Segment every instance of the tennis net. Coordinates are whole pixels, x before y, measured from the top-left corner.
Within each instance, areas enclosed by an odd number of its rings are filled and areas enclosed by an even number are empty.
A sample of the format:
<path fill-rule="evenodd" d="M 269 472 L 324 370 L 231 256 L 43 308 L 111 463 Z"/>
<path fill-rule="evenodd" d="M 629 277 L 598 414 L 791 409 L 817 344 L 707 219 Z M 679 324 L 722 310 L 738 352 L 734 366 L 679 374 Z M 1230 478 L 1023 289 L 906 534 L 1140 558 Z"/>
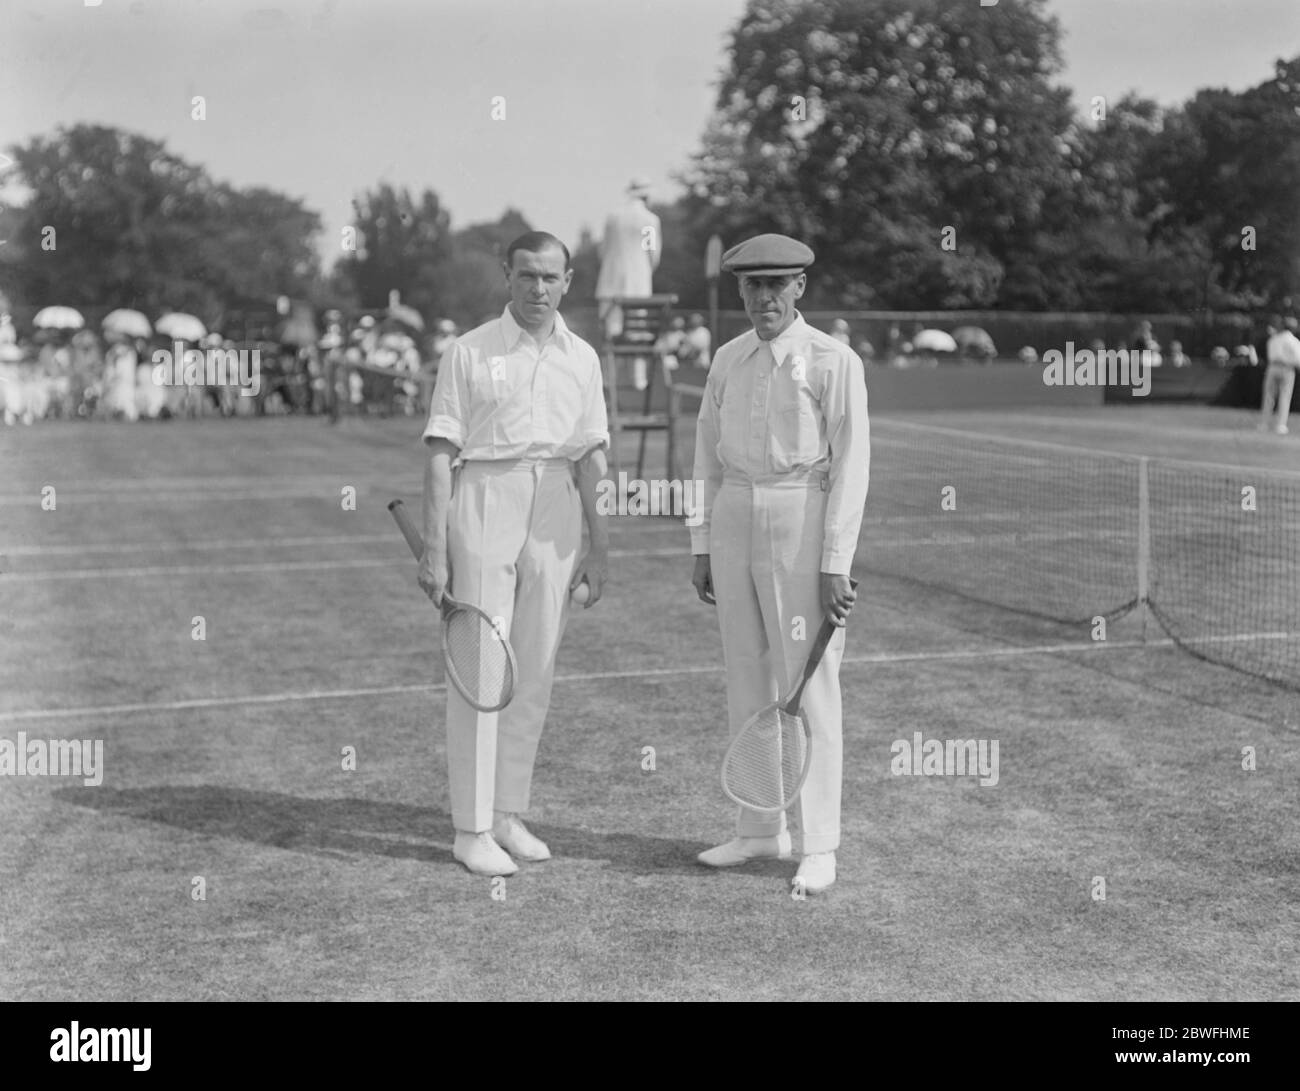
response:
<path fill-rule="evenodd" d="M 1099 616 L 1112 622 L 1133 612 L 1153 618 L 1175 643 L 1199 657 L 1300 690 L 1300 474 L 1143 457 L 996 437 L 898 420 L 873 422 L 871 488 L 859 560 L 866 570 L 944 589 L 968 599 L 1056 622 L 1092 627 Z"/>

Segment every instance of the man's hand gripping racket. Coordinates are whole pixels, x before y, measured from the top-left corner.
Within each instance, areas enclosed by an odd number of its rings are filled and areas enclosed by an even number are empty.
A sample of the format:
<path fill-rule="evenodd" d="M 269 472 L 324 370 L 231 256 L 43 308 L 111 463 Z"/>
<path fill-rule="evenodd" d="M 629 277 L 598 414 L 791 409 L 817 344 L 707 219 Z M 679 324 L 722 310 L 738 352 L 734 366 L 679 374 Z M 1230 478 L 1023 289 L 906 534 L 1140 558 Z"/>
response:
<path fill-rule="evenodd" d="M 441 603 L 443 651 L 447 677 L 465 700 L 477 711 L 492 712 L 505 708 L 512 698 L 517 668 L 515 655 L 506 636 L 494 619 L 475 605 L 459 601 L 444 592 Z M 393 500 L 388 506 L 418 563 L 425 555 L 425 542 L 401 500 Z"/>
<path fill-rule="evenodd" d="M 789 697 L 767 706 L 749 719 L 731 743 L 723 761 L 721 780 L 724 793 L 736 803 L 758 812 L 775 813 L 788 809 L 797 798 L 807 777 L 811 753 L 811 731 L 801 705 L 803 691 L 818 667 L 838 627 L 830 616 L 825 616 L 812 646 L 801 678 Z M 850 580 L 850 586 L 856 591 L 857 580 Z"/>

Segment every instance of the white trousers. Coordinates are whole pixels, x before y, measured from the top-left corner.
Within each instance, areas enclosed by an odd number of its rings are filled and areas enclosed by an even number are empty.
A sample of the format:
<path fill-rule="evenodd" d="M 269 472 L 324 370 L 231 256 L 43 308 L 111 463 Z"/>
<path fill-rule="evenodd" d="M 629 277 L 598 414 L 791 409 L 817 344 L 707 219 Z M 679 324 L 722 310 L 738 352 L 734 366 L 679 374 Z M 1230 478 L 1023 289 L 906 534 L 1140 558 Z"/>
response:
<path fill-rule="evenodd" d="M 550 700 L 556 656 L 567 617 L 569 589 L 581 541 L 581 506 L 569 459 L 467 462 L 454 471 L 448 530 L 450 594 L 504 620 L 506 633 L 516 655 L 518 670 L 513 698 L 504 710 L 493 714 L 475 711 L 450 684 L 447 691 L 447 760 L 453 826 L 460 832 L 481 832 L 491 830 L 494 810 L 517 813 L 528 810 L 534 763 Z"/>
<path fill-rule="evenodd" d="M 1286 428 L 1288 420 L 1293 392 L 1296 381 L 1296 369 L 1285 365 L 1270 365 L 1265 372 L 1263 391 L 1262 411 L 1266 421 L 1270 420 L 1274 427 Z"/>
<path fill-rule="evenodd" d="M 789 692 L 801 674 L 823 618 L 820 596 L 820 572 L 827 498 L 820 477 L 779 479 L 777 483 L 759 484 L 726 478 L 714 501 L 710 540 L 711 568 L 726 667 L 730 733 L 733 738 L 752 714 Z M 820 665 L 804 691 L 802 703 L 812 733 L 812 755 L 808 777 L 796 804 L 787 812 L 771 816 L 740 807 L 736 833 L 743 837 L 773 837 L 784 830 L 788 813 L 793 840 L 801 854 L 834 851 L 839 845 L 842 770 L 841 697 L 838 674 L 845 643 L 844 630 L 835 633 Z"/>

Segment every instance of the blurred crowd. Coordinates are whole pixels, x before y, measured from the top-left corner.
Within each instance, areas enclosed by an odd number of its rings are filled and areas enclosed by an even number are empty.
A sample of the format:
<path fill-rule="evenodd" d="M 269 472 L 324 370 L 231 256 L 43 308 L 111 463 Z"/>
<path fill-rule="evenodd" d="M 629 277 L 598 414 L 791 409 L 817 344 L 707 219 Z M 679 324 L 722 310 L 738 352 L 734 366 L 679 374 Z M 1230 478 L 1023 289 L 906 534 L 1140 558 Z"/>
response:
<path fill-rule="evenodd" d="M 1010 354 L 1001 354 L 988 332 L 978 327 L 960 326 L 951 331 L 923 328 L 918 322 L 907 337 L 896 324 L 890 327 L 880 353 L 866 337 L 854 338 L 850 325 L 844 318 L 832 320 L 828 333 L 854 349 L 866 364 L 899 368 L 936 367 L 944 363 L 991 363 L 997 360 L 1015 359 L 1024 364 L 1034 364 L 1040 361 L 1039 349 L 1026 344 Z M 1189 367 L 1194 361 L 1186 354 L 1180 341 L 1172 339 L 1166 348 L 1155 338 L 1151 321 L 1142 320 L 1136 325 L 1128 338 L 1117 344 L 1109 344 L 1103 338 L 1094 338 L 1085 346 L 1094 352 L 1121 350 L 1141 353 L 1142 361 L 1149 366 Z M 1266 339 L 1262 325 L 1258 331 L 1247 331 L 1246 337 L 1230 350 L 1225 346 L 1216 346 L 1209 355 L 1208 362 L 1220 367 L 1243 365 L 1259 366 L 1262 359 L 1254 341 L 1261 343 Z M 1293 330 L 1297 321 L 1292 317 L 1287 321 Z"/>
<path fill-rule="evenodd" d="M 440 358 L 460 332 L 451 320 L 439 320 L 427 335 L 420 314 L 393 299 L 386 313 L 346 317 L 339 311 L 325 311 L 321 334 L 310 311 L 283 312 L 282 321 L 237 339 L 206 329 L 195 316 L 171 313 L 151 323 L 142 313 L 124 309 L 109 312 L 97 331 L 87 327 L 78 311 L 56 306 L 38 313 L 30 334 L 21 336 L 9 314 L 0 314 L 0 407 L 6 425 L 47 419 L 165 420 L 177 417 L 316 414 L 336 420 L 344 414 L 419 414 L 428 403 Z M 855 336 L 847 319 L 836 318 L 827 332 L 856 350 L 867 365 L 910 368 L 1016 359 L 1028 366 L 1040 362 L 1039 350 L 1029 345 L 1001 354 L 988 332 L 976 326 L 958 326 L 950 332 L 916 324 L 906 336 L 897 324 L 888 328 L 879 351 L 866 337 Z M 256 361 L 256 383 L 158 382 L 156 354 L 190 350 L 207 353 L 246 353 Z M 703 315 L 675 316 L 656 347 L 669 366 L 708 368 L 712 351 L 710 330 Z M 1186 367 L 1193 363 L 1176 339 L 1162 347 L 1148 321 L 1140 321 L 1123 343 L 1109 345 L 1098 337 L 1086 346 L 1096 352 L 1115 348 L 1139 352 L 1150 366 Z M 1262 351 L 1248 333 L 1235 347 L 1215 346 L 1208 361 L 1220 367 L 1262 365 Z M 1290 317 L 1285 323 L 1294 332 L 1297 320 Z"/>
<path fill-rule="evenodd" d="M 318 414 L 335 418 L 348 413 L 414 414 L 428 400 L 438 359 L 459 333 L 453 321 L 441 320 L 427 338 L 419 315 L 407 308 L 382 316 L 363 314 L 348 322 L 339 311 L 325 312 L 323 335 L 301 313 L 253 336 L 236 339 L 206 329 L 194 315 L 169 314 L 151 323 L 142 313 L 126 310 L 110 311 L 97 330 L 88 327 L 75 309 L 60 307 L 39 312 L 30 334 L 20 334 L 9 314 L 0 314 L 0 407 L 6 425 L 50 419 L 162 420 L 206 416 Z M 188 350 L 235 359 L 238 354 L 253 362 L 237 376 L 233 365 L 220 382 L 211 384 L 212 368 L 201 369 L 186 383 L 158 360 L 184 359 Z"/>

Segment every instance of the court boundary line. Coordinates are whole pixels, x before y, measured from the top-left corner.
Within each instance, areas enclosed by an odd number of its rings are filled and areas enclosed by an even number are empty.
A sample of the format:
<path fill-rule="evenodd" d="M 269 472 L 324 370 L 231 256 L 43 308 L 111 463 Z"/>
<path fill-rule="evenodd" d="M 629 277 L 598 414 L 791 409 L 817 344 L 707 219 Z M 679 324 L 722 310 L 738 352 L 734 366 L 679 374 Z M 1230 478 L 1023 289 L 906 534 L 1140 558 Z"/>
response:
<path fill-rule="evenodd" d="M 1136 463 L 1143 458 L 1149 459 L 1151 463 L 1166 466 L 1191 467 L 1218 473 L 1243 471 L 1290 480 L 1300 480 L 1300 471 L 1231 463 L 1218 463 L 1156 455 L 1140 455 L 1127 452 L 1116 452 L 1045 441 L 994 435 L 898 418 L 881 418 L 881 431 L 887 431 L 886 423 L 920 431 L 936 432 L 964 439 L 982 440 L 992 444 L 1014 447 L 1026 447 L 1050 451 L 1089 456 L 1096 459 L 1108 459 Z"/>
<path fill-rule="evenodd" d="M 0 572 L 0 583 L 20 584 L 56 581 L 61 578 L 72 580 L 106 579 L 115 577 L 132 578 L 178 575 L 215 575 L 392 567 L 413 564 L 409 556 L 375 558 L 353 558 L 330 560 L 269 562 L 225 565 L 215 564 L 128 567 L 85 569 L 45 569 L 20 572 Z M 680 547 L 671 549 L 649 550 L 609 550 L 610 558 L 634 557 L 669 557 L 690 558 L 688 548 Z"/>
<path fill-rule="evenodd" d="M 287 537 L 220 539 L 185 542 L 108 542 L 96 545 L 68 544 L 30 544 L 0 547 L 0 556 L 57 556 L 95 553 L 106 554 L 126 554 L 151 550 L 173 554 L 191 552 L 210 552 L 224 549 L 273 548 L 320 545 L 373 544 L 390 543 L 396 540 L 392 533 Z M 641 529 L 638 533 L 689 529 L 680 524 L 675 525 L 649 526 Z M 610 526 L 611 534 L 631 534 L 631 527 Z"/>
<path fill-rule="evenodd" d="M 444 683 L 413 683 L 384 686 L 211 698 L 196 698 L 173 701 L 94 706 L 77 706 L 61 709 L 32 709 L 0 712 L 0 724 L 131 714 L 141 714 L 282 704 L 321 700 L 335 700 L 444 692 L 448 685 Z M 938 651 L 872 653 L 842 658 L 842 666 L 889 665 L 914 662 L 933 662 L 1060 655 L 1117 651 L 1179 649 L 1179 642 L 1166 638 L 1146 641 L 1105 641 L 1039 645 L 996 646 Z M 555 675 L 556 685 L 611 680 L 636 680 L 725 673 L 724 665 L 690 666 Z M 1182 643 L 1213 644 L 1273 639 L 1291 639 L 1293 634 L 1273 632 L 1208 637 Z"/>

